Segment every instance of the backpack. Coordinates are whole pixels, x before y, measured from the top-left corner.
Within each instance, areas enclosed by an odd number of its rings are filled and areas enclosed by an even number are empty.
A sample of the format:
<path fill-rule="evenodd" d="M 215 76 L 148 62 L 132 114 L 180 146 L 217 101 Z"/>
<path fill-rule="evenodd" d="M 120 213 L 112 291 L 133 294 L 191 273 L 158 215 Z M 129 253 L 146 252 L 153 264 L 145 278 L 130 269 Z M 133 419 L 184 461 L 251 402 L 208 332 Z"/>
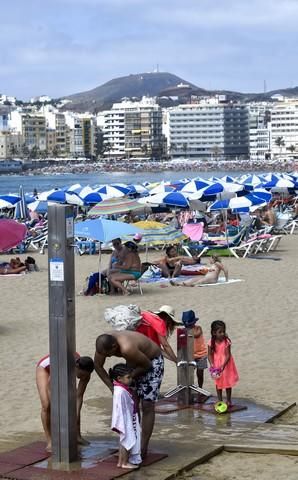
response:
<path fill-rule="evenodd" d="M 141 311 L 139 306 L 130 304 L 132 305 L 120 305 L 113 307 L 106 308 L 104 314 L 104 319 L 116 330 L 135 330 L 138 325 L 142 319 Z"/>

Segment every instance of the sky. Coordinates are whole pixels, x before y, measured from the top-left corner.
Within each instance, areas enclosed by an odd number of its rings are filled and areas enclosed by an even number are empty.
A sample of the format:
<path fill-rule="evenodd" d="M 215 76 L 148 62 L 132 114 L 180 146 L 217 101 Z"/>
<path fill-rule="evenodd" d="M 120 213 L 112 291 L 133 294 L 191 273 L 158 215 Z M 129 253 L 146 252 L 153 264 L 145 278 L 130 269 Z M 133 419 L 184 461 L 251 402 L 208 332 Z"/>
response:
<path fill-rule="evenodd" d="M 160 71 L 173 73 L 185 80 L 205 89 L 221 89 L 245 92 L 263 92 L 265 82 L 267 91 L 298 85 L 297 47 L 298 43 L 298 0 L 70 0 L 6 0 L 1 3 L 0 28 L 0 93 L 10 95 L 25 100 L 33 96 L 45 94 L 55 98 L 92 89 L 114 78 L 134 73 L 152 72 L 158 67 Z"/>

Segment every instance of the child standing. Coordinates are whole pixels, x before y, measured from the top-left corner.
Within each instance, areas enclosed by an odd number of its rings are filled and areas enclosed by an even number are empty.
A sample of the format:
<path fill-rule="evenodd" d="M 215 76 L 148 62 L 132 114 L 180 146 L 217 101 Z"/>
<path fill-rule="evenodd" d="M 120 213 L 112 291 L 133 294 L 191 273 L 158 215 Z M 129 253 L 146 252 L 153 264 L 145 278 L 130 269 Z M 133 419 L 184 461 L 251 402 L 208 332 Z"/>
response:
<path fill-rule="evenodd" d="M 207 367 L 207 348 L 203 334 L 202 328 L 198 325 L 194 325 L 193 329 L 194 343 L 194 358 L 196 365 L 196 369 L 198 382 L 198 386 L 201 388 L 203 387 L 204 377 L 204 371 Z"/>
<path fill-rule="evenodd" d="M 224 322 L 219 320 L 217 320 L 211 323 L 211 338 L 208 343 L 208 359 L 210 364 L 210 368 L 214 368 L 219 370 L 219 377 L 214 378 L 217 392 L 218 400 L 222 402 L 222 390 L 226 389 L 227 402 L 228 406 L 232 406 L 231 400 L 232 392 L 232 387 L 235 386 L 239 379 L 237 369 L 232 355 L 231 354 L 231 341 L 226 333 L 226 326 Z"/>
<path fill-rule="evenodd" d="M 113 407 L 111 429 L 120 434 L 119 456 L 117 466 L 126 469 L 133 469 L 138 467 L 142 460 L 140 455 L 141 449 L 140 432 L 140 428 L 136 405 L 130 387 L 132 381 L 131 372 L 132 369 L 125 364 L 119 363 L 109 370 L 109 375 L 113 383 L 114 388 L 113 395 Z"/>

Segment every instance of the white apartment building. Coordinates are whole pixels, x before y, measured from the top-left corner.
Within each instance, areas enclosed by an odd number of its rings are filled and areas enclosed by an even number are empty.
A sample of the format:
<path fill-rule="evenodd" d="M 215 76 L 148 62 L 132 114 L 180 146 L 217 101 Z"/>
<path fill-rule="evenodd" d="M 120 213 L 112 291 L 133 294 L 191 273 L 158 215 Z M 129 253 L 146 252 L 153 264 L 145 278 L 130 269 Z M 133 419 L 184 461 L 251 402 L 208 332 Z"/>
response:
<path fill-rule="evenodd" d="M 272 138 L 271 147 L 273 157 L 298 157 L 298 99 L 286 99 L 282 102 L 279 102 L 274 105 L 271 112 L 271 134 Z"/>
<path fill-rule="evenodd" d="M 248 146 L 249 142 L 248 131 L 248 110 L 245 105 L 235 104 L 223 104 L 213 99 L 213 102 L 207 101 L 203 101 L 197 104 L 187 104 L 167 109 L 167 118 L 166 123 L 168 126 L 165 131 L 167 135 L 169 153 L 174 157 L 186 156 L 190 158 L 208 158 L 248 156 Z"/>
<path fill-rule="evenodd" d="M 58 156 L 62 156 L 67 154 L 67 133 L 68 131 L 66 123 L 65 115 L 53 109 L 45 109 L 45 113 L 47 133 L 47 149 L 49 153 L 56 151 Z"/>
<path fill-rule="evenodd" d="M 249 104 L 249 154 L 251 160 L 265 160 L 270 158 L 271 152 L 271 134 L 270 111 L 273 106 L 264 102 L 263 103 Z"/>
<path fill-rule="evenodd" d="M 101 115 L 98 119 L 98 125 L 102 125 L 104 137 L 104 144 L 106 148 L 104 155 L 109 156 L 132 156 L 147 157 L 161 156 L 163 144 L 162 127 L 162 110 L 153 98 L 143 97 L 141 101 L 137 102 L 126 100 L 120 103 L 115 103 L 111 110 L 103 112 L 103 124 L 101 124 Z"/>

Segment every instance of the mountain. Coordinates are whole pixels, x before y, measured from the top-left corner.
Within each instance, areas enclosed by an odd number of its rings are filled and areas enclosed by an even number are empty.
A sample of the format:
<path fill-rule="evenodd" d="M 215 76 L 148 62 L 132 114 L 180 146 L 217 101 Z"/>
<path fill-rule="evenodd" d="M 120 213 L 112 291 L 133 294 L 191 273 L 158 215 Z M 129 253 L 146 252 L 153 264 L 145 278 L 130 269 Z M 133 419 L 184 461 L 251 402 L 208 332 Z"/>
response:
<path fill-rule="evenodd" d="M 81 112 L 87 111 L 96 112 L 111 108 L 112 104 L 116 102 L 120 102 L 122 98 L 128 97 L 130 98 L 134 97 L 139 99 L 143 96 L 152 96 L 159 97 L 159 103 L 164 107 L 186 102 L 190 95 L 212 96 L 216 94 L 226 95 L 232 100 L 239 100 L 244 102 L 251 101 L 270 101 L 272 95 L 278 94 L 290 97 L 298 97 L 298 87 L 276 90 L 264 93 L 245 93 L 222 90 L 216 90 L 212 91 L 201 88 L 173 74 L 164 72 L 133 74 L 126 76 L 113 79 L 106 83 L 91 90 L 64 97 L 72 102 L 67 104 L 63 107 L 64 111 L 69 109 L 74 111 Z M 180 97 L 176 102 L 172 97 Z"/>
<path fill-rule="evenodd" d="M 160 92 L 175 87 L 180 84 L 187 84 L 192 90 L 198 90 L 198 87 L 188 82 L 173 74 L 164 72 L 161 73 L 158 72 L 154 73 L 149 73 L 133 74 L 123 77 L 116 78 L 100 86 L 88 91 L 64 97 L 71 100 L 71 104 L 66 104 L 64 109 L 70 109 L 76 111 L 97 111 L 110 108 L 113 103 L 118 102 L 125 97 L 136 97 L 140 98 L 145 95 L 148 96 L 159 96 Z M 203 95 L 205 90 L 201 89 Z"/>

